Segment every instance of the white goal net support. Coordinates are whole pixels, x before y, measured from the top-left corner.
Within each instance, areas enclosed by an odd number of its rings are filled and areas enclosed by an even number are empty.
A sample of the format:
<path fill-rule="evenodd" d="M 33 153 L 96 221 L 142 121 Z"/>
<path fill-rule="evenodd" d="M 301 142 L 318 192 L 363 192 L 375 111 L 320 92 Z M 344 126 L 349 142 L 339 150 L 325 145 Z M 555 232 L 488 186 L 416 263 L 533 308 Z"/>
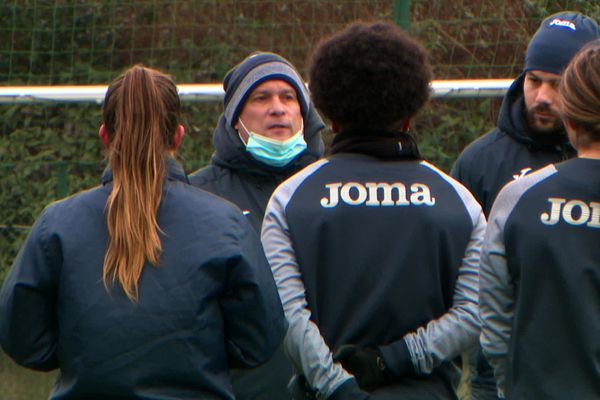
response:
<path fill-rule="evenodd" d="M 0 87 L 0 103 L 31 103 L 54 102 L 91 102 L 102 103 L 107 87 L 106 85 L 80 85 L 78 86 L 10 86 Z M 433 98 L 472 98 L 499 97 L 504 95 L 512 82 L 512 79 L 480 79 L 478 80 L 434 80 L 431 85 Z M 184 84 L 178 85 L 179 94 L 183 101 L 195 101 L 204 102 L 219 101 L 223 98 L 224 92 L 220 83 L 213 84 Z"/>

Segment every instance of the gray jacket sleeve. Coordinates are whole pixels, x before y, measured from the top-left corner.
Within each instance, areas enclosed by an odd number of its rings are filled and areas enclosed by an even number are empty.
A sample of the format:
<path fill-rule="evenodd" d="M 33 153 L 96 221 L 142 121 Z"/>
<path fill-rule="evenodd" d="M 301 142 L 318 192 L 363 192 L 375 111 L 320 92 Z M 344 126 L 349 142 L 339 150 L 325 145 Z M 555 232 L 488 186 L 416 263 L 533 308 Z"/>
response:
<path fill-rule="evenodd" d="M 308 167 L 299 174 L 279 187 L 274 193 L 267 207 L 262 229 L 262 240 L 265 253 L 270 264 L 289 325 L 288 331 L 284 340 L 284 350 L 292 362 L 296 370 L 304 375 L 309 383 L 318 393 L 318 399 L 326 399 L 340 386 L 352 376 L 342 368 L 341 364 L 333 362 L 331 352 L 321 335 L 318 327 L 310 320 L 311 312 L 308 307 L 303 280 L 295 255 L 290 236 L 285 214 L 286 206 L 294 191 L 306 176 L 311 173 L 326 161 L 320 161 Z"/>
<path fill-rule="evenodd" d="M 514 300 L 514 286 L 511 282 L 506 262 L 503 235 L 503 227 L 498 214 L 492 213 L 482 252 L 480 278 L 480 316 L 482 323 L 481 343 L 484 354 L 494 369 L 498 388 L 498 396 L 504 399 L 505 374 L 505 366 L 512 327 Z"/>
<path fill-rule="evenodd" d="M 421 375 L 430 373 L 443 362 L 452 360 L 477 342 L 480 331 L 480 324 L 478 316 L 478 288 L 480 251 L 486 226 L 486 221 L 480 206 L 469 192 L 461 184 L 439 172 L 453 186 L 462 200 L 471 218 L 473 229 L 460 266 L 458 272 L 458 277 L 455 285 L 452 306 L 445 314 L 413 332 L 405 335 L 401 342 L 379 347 L 385 362 L 393 373 L 401 376 L 412 372 Z M 430 168 L 435 169 L 432 165 L 425 164 Z"/>
<path fill-rule="evenodd" d="M 516 298 L 514 284 L 507 265 L 504 231 L 506 222 L 520 198 L 532 185 L 556 171 L 552 165 L 534 173 L 512 182 L 505 186 L 499 194 L 492 208 L 482 250 L 480 273 L 480 317 L 482 325 L 482 330 L 480 340 L 484 354 L 494 369 L 498 390 L 498 396 L 503 399 L 506 387 L 507 363 L 514 316 L 514 307 Z"/>

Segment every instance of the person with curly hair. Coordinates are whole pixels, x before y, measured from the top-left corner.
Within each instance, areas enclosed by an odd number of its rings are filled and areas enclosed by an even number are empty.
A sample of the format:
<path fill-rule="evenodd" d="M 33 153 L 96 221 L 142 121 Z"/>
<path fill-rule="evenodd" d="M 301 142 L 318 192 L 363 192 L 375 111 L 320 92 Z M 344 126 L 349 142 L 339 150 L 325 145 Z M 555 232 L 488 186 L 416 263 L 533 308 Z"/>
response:
<path fill-rule="evenodd" d="M 577 151 L 577 157 L 566 161 L 554 163 L 506 185 L 500 192 L 492 208 L 481 256 L 481 283 L 480 312 L 482 323 L 481 343 L 485 354 L 494 368 L 500 399 L 600 399 L 600 342 L 597 337 L 600 330 L 600 176 L 600 40 L 594 40 L 579 51 L 563 72 L 558 89 L 559 110 L 570 142 Z"/>
<path fill-rule="evenodd" d="M 408 133 L 411 121 L 428 100 L 432 75 L 427 53 L 419 43 L 393 24 L 382 22 L 357 22 L 319 43 L 312 56 L 309 69 L 309 81 L 314 105 L 329 120 L 335 134 L 329 156 L 305 168 L 278 187 L 267 206 L 261 238 L 277 284 L 289 325 L 284 347 L 295 368 L 296 376 L 293 382 L 294 398 L 345 399 L 455 399 L 459 371 L 451 361 L 477 342 L 480 329 L 477 315 L 479 251 L 486 224 L 480 205 L 463 186 L 423 159 L 414 138 Z"/>

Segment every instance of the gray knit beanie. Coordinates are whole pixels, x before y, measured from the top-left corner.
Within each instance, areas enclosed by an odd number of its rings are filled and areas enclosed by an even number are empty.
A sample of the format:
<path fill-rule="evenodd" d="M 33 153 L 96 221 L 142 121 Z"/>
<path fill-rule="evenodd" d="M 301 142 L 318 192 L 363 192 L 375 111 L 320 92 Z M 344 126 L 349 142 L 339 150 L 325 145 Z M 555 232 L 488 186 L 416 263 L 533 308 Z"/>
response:
<path fill-rule="evenodd" d="M 267 80 L 279 79 L 287 82 L 295 88 L 301 108 L 303 117 L 306 117 L 310 102 L 310 96 L 306 87 L 300 75 L 289 61 L 276 54 L 267 52 L 258 52 L 252 54 L 245 59 L 229 71 L 226 75 L 223 82 L 223 87 L 225 91 L 224 102 L 224 114 L 228 123 L 232 126 L 236 123 L 239 116 L 248 97 L 254 88 L 261 83 Z"/>

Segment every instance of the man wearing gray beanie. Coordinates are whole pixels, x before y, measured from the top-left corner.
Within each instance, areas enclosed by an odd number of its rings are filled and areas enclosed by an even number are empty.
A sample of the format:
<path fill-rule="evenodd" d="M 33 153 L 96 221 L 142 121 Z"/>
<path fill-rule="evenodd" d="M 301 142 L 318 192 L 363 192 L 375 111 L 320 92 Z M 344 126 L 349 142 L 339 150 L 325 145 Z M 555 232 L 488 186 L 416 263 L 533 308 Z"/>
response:
<path fill-rule="evenodd" d="M 514 81 L 503 100 L 496 128 L 473 142 L 461 153 L 450 174 L 465 185 L 480 203 L 487 218 L 498 193 L 504 185 L 544 166 L 575 156 L 575 151 L 570 145 L 560 118 L 557 97 L 558 84 L 563 70 L 572 58 L 584 45 L 600 36 L 600 29 L 594 20 L 579 13 L 566 11 L 545 18 L 528 45 L 523 73 Z M 471 391 L 473 400 L 497 399 L 496 384 L 492 370 L 478 347 L 472 351 L 469 357 Z"/>
<path fill-rule="evenodd" d="M 266 206 L 272 193 L 279 184 L 304 167 L 322 157 L 324 146 L 320 132 L 325 127 L 312 103 L 307 89 L 301 76 L 290 62 L 277 54 L 266 52 L 256 52 L 244 59 L 227 73 L 223 82 L 225 93 L 223 104 L 224 108 L 214 132 L 213 141 L 215 149 L 210 165 L 190 175 L 189 179 L 192 184 L 226 199 L 240 207 L 259 235 Z M 231 378 L 236 399 L 247 400 L 276 400 L 289 398 L 287 386 L 294 371 L 280 348 L 271 360 L 261 367 L 251 370 L 231 369 Z"/>

